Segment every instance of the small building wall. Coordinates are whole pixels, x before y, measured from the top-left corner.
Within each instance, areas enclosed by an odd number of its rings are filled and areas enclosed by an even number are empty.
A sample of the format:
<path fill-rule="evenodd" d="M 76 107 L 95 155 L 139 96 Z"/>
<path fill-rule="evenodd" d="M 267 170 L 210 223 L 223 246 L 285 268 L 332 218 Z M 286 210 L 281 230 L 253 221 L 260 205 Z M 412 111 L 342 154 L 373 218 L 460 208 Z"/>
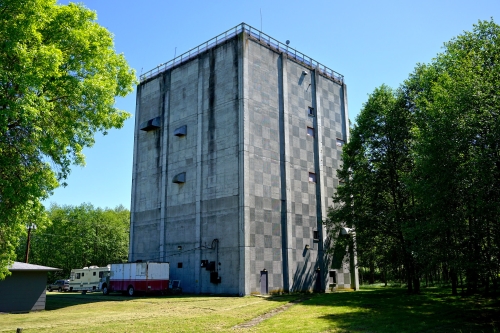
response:
<path fill-rule="evenodd" d="M 41 310 L 45 310 L 46 298 L 46 290 L 47 272 L 43 271 L 15 271 L 4 280 L 0 281 L 0 312 L 23 312 Z"/>

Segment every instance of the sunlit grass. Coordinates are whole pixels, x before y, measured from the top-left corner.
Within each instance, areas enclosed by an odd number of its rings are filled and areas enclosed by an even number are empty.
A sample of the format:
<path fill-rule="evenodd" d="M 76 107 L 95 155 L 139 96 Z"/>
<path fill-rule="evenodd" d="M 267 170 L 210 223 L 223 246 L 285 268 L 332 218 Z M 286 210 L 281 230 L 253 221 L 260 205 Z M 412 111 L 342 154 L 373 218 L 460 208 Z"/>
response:
<path fill-rule="evenodd" d="M 287 295 L 267 298 L 249 296 L 245 297 L 193 296 L 188 295 L 174 296 L 128 298 L 123 296 L 103 296 L 96 294 L 48 293 L 46 310 L 39 312 L 0 315 L 0 332 L 15 332 L 17 327 L 22 327 L 24 332 L 234 332 L 456 332 L 498 332 L 500 313 L 498 301 L 477 296 L 465 298 L 450 295 L 448 290 L 426 289 L 421 295 L 409 296 L 403 289 L 391 288 L 370 288 L 355 292 L 347 292 L 328 294 Z M 235 328 L 235 326 L 267 313 L 297 298 L 304 300 L 249 328 Z"/>

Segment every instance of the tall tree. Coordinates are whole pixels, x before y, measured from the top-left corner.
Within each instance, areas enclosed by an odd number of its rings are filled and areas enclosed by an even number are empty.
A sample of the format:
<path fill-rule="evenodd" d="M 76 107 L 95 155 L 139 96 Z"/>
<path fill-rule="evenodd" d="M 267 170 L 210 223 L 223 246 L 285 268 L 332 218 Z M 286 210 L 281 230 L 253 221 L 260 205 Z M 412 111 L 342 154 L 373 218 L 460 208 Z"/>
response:
<path fill-rule="evenodd" d="M 466 32 L 445 44 L 444 50 L 430 65 L 419 65 L 404 84 L 407 95 L 414 105 L 416 124 L 416 143 L 414 148 L 417 171 L 414 181 L 416 192 L 427 217 L 426 232 L 438 240 L 441 245 L 435 249 L 436 259 L 449 267 L 454 293 L 457 292 L 457 274 L 465 272 L 468 292 L 476 292 L 481 281 L 487 289 L 491 281 L 497 284 L 500 264 L 500 123 L 498 119 L 500 110 L 500 26 L 491 21 L 480 21 L 471 32 Z"/>
<path fill-rule="evenodd" d="M 404 267 L 409 291 L 419 292 L 419 281 L 415 247 L 412 232 L 415 227 L 411 194 L 404 182 L 411 172 L 413 165 L 411 157 L 411 126 L 412 118 L 401 92 L 382 85 L 371 94 L 356 120 L 356 124 L 351 133 L 350 142 L 344 147 L 342 169 L 338 171 L 339 178 L 346 181 L 339 187 L 334 197 L 335 209 L 330 209 L 327 224 L 339 226 L 343 223 L 355 228 L 360 263 L 368 266 L 372 271 L 375 266 L 388 268 L 390 261 L 382 259 L 375 261 L 382 253 L 385 258 L 391 258 Z"/>
<path fill-rule="evenodd" d="M 347 181 L 339 187 L 334 199 L 336 206 L 330 210 L 328 223 L 337 226 L 343 223 L 356 229 L 361 264 L 372 269 L 388 270 L 394 264 L 403 266 L 409 290 L 418 291 L 421 275 L 432 276 L 437 272 L 452 283 L 452 291 L 455 295 L 463 277 L 468 292 L 477 292 L 482 286 L 487 293 L 491 285 L 497 290 L 500 272 L 500 123 L 498 119 L 500 108 L 500 27 L 491 20 L 478 22 L 471 32 L 465 32 L 444 45 L 444 50 L 429 64 L 419 64 L 409 78 L 396 92 L 384 86 L 376 89 L 362 109 L 343 154 L 344 164 L 338 175 Z"/>
<path fill-rule="evenodd" d="M 96 208 L 90 204 L 84 204 L 77 206 L 59 206 L 54 204 L 47 210 L 49 222 L 45 229 L 32 231 L 30 250 L 30 262 L 42 265 L 63 268 L 62 272 L 56 272 L 58 278 L 67 278 L 72 268 L 80 268 L 91 265 L 104 266 L 111 263 L 123 262 L 127 260 L 128 254 L 130 212 L 122 206 L 118 206 L 114 209 L 107 209 Z M 24 258 L 26 244 L 25 239 L 21 237 L 22 241 L 18 247 L 17 252 L 18 259 Z"/>
<path fill-rule="evenodd" d="M 8 273 L 7 266 L 14 257 L 14 249 L 26 223 L 36 220 L 38 224 L 43 224 L 43 208 L 40 203 L 69 175 L 71 164 L 85 164 L 81 149 L 94 145 L 94 133 L 122 127 L 129 114 L 114 107 L 115 96 L 124 96 L 131 91 L 136 79 L 134 71 L 129 67 L 123 55 L 115 52 L 111 33 L 97 23 L 95 13 L 78 4 L 58 5 L 55 0 L 0 0 L 0 280 Z"/>

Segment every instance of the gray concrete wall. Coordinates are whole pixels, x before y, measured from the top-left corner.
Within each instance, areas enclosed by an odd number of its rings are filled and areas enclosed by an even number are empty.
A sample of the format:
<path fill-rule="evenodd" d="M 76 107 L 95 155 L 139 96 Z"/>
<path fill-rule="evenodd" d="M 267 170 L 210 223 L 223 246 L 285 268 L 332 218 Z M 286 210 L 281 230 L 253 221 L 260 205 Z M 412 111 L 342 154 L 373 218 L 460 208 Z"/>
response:
<path fill-rule="evenodd" d="M 320 181 L 320 173 L 315 164 L 316 155 L 315 148 L 318 130 L 316 123 L 316 117 L 319 112 L 315 102 L 314 93 L 315 85 L 314 72 L 300 64 L 288 59 L 287 63 L 288 93 L 288 102 L 290 113 L 288 124 L 290 128 L 289 138 L 290 150 L 290 183 L 291 187 L 290 196 L 291 203 L 292 233 L 291 247 L 293 250 L 290 265 L 292 269 L 292 290 L 310 290 L 314 288 L 315 269 L 317 268 L 318 254 L 318 243 L 314 242 L 313 233 L 317 228 L 318 221 L 317 200 L 317 186 Z M 316 174 L 316 183 L 309 180 L 309 173 Z M 307 135 L 307 127 L 314 129 L 314 136 Z M 308 114 L 310 108 L 314 109 L 314 117 Z M 306 245 L 309 245 L 309 250 L 306 250 Z"/>
<path fill-rule="evenodd" d="M 171 280 L 180 279 L 185 292 L 220 293 L 239 293 L 239 230 L 239 103 L 238 68 L 241 62 L 238 39 L 233 39 L 141 85 L 137 95 L 141 102 L 137 111 L 138 124 L 161 114 L 164 126 L 160 129 L 146 132 L 136 130 L 136 153 L 134 169 L 133 242 L 130 260 L 155 260 L 169 261 L 171 265 Z M 217 261 L 216 269 L 224 282 L 219 284 L 210 283 L 210 272 L 200 268 L 200 260 Z M 182 184 L 173 183 L 173 178 L 180 173 L 186 173 L 186 182 Z M 174 136 L 174 130 L 187 125 L 187 136 Z"/>
<path fill-rule="evenodd" d="M 260 292 L 260 271 L 267 269 L 269 290 L 311 290 L 315 288 L 317 269 L 319 268 L 323 276 L 322 288 L 326 288 L 329 262 L 323 247 L 323 239 L 327 236 L 322 224 L 334 190 L 338 183 L 335 172 L 340 160 L 341 147 L 337 145 L 337 138 L 346 140 L 344 115 L 342 106 L 343 96 L 342 86 L 330 79 L 319 75 L 314 69 L 290 59 L 257 42 L 249 41 L 244 52 L 247 66 L 245 81 L 245 119 L 248 123 L 245 157 L 248 162 L 245 171 L 245 205 L 249 212 L 246 217 L 249 229 L 247 262 L 250 293 Z M 316 182 L 309 181 L 309 173 L 315 174 Z M 313 235 L 317 230 L 320 240 L 315 241 Z M 309 116 L 309 107 L 314 108 L 314 116 Z M 313 130 L 313 135 L 308 135 L 308 127 Z"/>
<path fill-rule="evenodd" d="M 171 280 L 179 279 L 185 292 L 243 294 L 260 293 L 260 271 L 267 270 L 269 291 L 315 290 L 317 273 L 322 276 L 321 288 L 326 288 L 329 262 L 322 245 L 327 232 L 321 226 L 338 180 L 334 171 L 339 165 L 341 149 L 336 139 L 347 139 L 344 87 L 305 65 L 297 62 L 263 44 L 241 35 L 139 85 L 134 160 L 130 260 L 157 260 L 171 262 Z M 164 124 L 161 129 L 145 132 L 137 130 L 139 123 L 160 115 Z M 221 284 L 210 283 L 210 273 L 200 266 L 201 260 L 215 261 Z M 186 182 L 181 184 L 172 183 L 173 176 L 186 172 Z M 175 129 L 187 125 L 187 136 L 173 136 Z M 309 173 L 316 175 L 316 181 L 309 181 Z M 314 109 L 314 116 L 308 114 L 309 106 Z M 320 235 L 317 241 L 313 236 L 315 230 Z M 308 128 L 313 129 L 313 135 L 308 135 Z"/>
<path fill-rule="evenodd" d="M 129 260 L 146 259 L 159 260 L 160 236 L 160 216 L 161 198 L 162 162 L 160 158 L 162 149 L 162 131 L 154 130 L 146 132 L 139 130 L 139 125 L 148 120 L 162 115 L 163 109 L 162 92 L 160 88 L 163 79 L 159 77 L 137 86 L 137 101 L 134 152 L 134 161 L 132 181 L 132 190 L 130 251 Z"/>
<path fill-rule="evenodd" d="M 247 277 L 247 293 L 260 293 L 260 272 L 266 269 L 268 273 L 269 290 L 283 289 L 283 263 L 282 242 L 281 162 L 280 149 L 281 145 L 280 124 L 279 54 L 271 50 L 267 47 L 249 40 L 245 45 L 246 63 L 248 67 L 245 79 L 245 120 L 248 124 L 245 134 L 245 153 L 248 163 L 245 170 L 245 204 L 249 212 L 247 219 L 248 246 L 249 252 L 246 260 L 249 270 Z"/>

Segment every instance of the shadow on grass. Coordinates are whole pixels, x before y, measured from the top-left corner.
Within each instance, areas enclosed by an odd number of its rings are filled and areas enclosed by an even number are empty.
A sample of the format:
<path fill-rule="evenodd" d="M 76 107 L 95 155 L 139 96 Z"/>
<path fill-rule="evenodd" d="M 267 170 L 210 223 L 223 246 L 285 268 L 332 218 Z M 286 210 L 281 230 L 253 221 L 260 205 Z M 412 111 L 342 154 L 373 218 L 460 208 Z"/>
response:
<path fill-rule="evenodd" d="M 331 322 L 332 328 L 350 331 L 399 332 L 500 332 L 500 302 L 494 299 L 490 299 L 479 296 L 462 297 L 450 295 L 449 290 L 433 288 L 425 289 L 421 295 L 408 295 L 404 289 L 392 288 L 376 288 L 372 289 L 363 289 L 357 292 L 342 292 L 327 294 L 315 294 L 300 304 L 304 306 L 318 307 L 319 319 Z"/>
<path fill-rule="evenodd" d="M 139 293 L 132 297 L 116 293 L 111 293 L 106 296 L 99 292 L 96 292 L 84 294 L 72 292 L 52 292 L 47 294 L 45 311 L 48 311 L 61 309 L 72 306 L 84 304 L 104 302 L 117 302 L 138 300 L 145 299 L 175 299 L 175 303 L 196 302 L 200 302 L 204 300 L 209 301 L 213 298 L 238 297 L 233 295 L 191 294 L 170 295 L 150 294 L 143 294 Z M 284 296 L 292 300 L 297 299 L 297 295 L 288 295 Z"/>
<path fill-rule="evenodd" d="M 84 294 L 69 292 L 59 292 L 55 293 L 47 293 L 45 310 L 47 311 L 56 310 L 72 306 L 91 303 L 113 301 L 127 301 L 132 299 L 132 298 L 119 295 L 115 297 L 114 295 L 109 296 L 105 296 L 100 293 L 92 293 Z"/>

